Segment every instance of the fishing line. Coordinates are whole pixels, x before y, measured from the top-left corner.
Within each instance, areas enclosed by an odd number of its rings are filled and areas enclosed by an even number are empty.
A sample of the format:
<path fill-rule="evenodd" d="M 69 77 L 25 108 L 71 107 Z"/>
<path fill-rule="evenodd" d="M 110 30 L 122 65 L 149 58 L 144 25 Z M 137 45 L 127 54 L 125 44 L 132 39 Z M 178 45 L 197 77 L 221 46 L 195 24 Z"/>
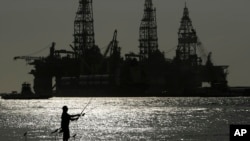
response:
<path fill-rule="evenodd" d="M 85 112 L 85 114 L 88 113 L 93 110 L 97 108 L 99 106 L 96 106 L 92 108 Z"/>
<path fill-rule="evenodd" d="M 87 113 L 86 112 L 84 113 L 84 112 L 86 109 L 90 104 L 93 98 L 94 97 L 92 97 L 85 106 L 81 112 L 80 115 L 76 121 L 77 129 L 76 131 L 79 132 L 78 129 L 79 131 L 79 126 L 78 121 L 83 114 Z M 75 135 L 76 137 L 77 133 L 75 133 Z M 75 139 L 75 137 L 73 138 Z"/>
<path fill-rule="evenodd" d="M 82 115 L 84 111 L 91 102 L 93 98 L 93 96 L 88 102 L 84 108 L 83 109 L 81 113 L 81 115 Z M 79 119 L 81 117 L 80 115 Z"/>

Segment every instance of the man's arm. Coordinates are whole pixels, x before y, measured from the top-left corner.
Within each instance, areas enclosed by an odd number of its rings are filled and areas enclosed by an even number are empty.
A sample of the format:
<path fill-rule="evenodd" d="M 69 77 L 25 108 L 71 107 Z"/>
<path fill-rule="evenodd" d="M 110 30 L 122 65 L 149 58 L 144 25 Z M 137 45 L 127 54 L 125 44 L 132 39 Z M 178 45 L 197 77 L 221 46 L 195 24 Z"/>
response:
<path fill-rule="evenodd" d="M 78 119 L 80 115 L 81 114 L 77 114 L 75 115 L 70 115 L 70 120 L 73 121 Z"/>
<path fill-rule="evenodd" d="M 70 120 L 75 121 L 73 120 L 78 120 L 80 116 L 84 116 L 86 114 L 84 113 L 81 115 L 82 114 L 70 115 Z"/>
<path fill-rule="evenodd" d="M 70 115 L 71 118 L 78 117 L 81 115 L 79 114 L 75 114 L 77 115 Z"/>

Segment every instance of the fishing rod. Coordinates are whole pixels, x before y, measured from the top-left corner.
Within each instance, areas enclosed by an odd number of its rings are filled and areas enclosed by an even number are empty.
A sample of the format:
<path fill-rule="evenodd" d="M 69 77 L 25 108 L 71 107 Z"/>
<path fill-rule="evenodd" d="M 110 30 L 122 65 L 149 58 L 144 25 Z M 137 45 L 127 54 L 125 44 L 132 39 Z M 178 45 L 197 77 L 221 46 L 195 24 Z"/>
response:
<path fill-rule="evenodd" d="M 79 120 L 80 116 L 84 115 L 86 113 L 83 113 L 87 107 L 91 102 L 93 98 L 94 97 L 92 97 L 85 106 L 80 114 L 79 118 L 78 118 Z"/>
<path fill-rule="evenodd" d="M 84 113 L 84 112 L 86 109 L 90 104 L 93 98 L 92 96 L 91 98 L 88 102 L 84 107 L 80 114 L 80 116 L 76 119 L 76 123 L 77 129 L 79 128 L 78 121 L 78 119 L 82 116 L 84 116 L 86 112 Z M 77 134 L 76 133 L 72 136 L 74 139 L 74 141 Z M 90 109 L 89 111 L 86 111 L 89 112 L 91 110 L 92 110 L 94 109 Z"/>
<path fill-rule="evenodd" d="M 99 106 L 96 106 L 92 108 L 85 112 L 85 114 L 88 113 L 93 110 L 97 108 Z"/>

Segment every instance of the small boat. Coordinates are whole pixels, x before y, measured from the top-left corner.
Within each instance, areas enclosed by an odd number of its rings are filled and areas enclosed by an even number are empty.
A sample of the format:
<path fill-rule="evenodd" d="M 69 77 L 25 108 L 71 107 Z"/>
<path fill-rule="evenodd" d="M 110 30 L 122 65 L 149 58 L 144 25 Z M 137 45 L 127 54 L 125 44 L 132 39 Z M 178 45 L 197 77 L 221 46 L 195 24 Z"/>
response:
<path fill-rule="evenodd" d="M 8 94 L 4 94 L 1 96 L 3 100 L 4 99 L 48 99 L 52 97 L 53 96 L 45 95 L 41 95 L 35 94 L 31 91 L 31 87 L 29 83 L 24 82 L 22 85 L 22 88 L 21 93 L 16 93 L 18 92 L 14 91 L 13 92 Z"/>

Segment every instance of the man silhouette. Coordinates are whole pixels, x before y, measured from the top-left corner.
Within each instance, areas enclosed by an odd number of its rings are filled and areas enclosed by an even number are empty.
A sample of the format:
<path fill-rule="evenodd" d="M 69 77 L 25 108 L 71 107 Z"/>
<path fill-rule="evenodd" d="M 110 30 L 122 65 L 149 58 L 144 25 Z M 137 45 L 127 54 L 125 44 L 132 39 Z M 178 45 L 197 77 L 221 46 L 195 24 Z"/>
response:
<path fill-rule="evenodd" d="M 59 132 L 63 132 L 63 141 L 68 141 L 68 140 L 70 137 L 69 125 L 70 121 L 78 120 L 81 115 L 82 114 L 70 115 L 67 113 L 68 109 L 68 107 L 67 106 L 63 106 L 63 112 L 61 118 L 61 131 Z M 85 113 L 83 113 L 82 115 L 83 117 Z"/>

